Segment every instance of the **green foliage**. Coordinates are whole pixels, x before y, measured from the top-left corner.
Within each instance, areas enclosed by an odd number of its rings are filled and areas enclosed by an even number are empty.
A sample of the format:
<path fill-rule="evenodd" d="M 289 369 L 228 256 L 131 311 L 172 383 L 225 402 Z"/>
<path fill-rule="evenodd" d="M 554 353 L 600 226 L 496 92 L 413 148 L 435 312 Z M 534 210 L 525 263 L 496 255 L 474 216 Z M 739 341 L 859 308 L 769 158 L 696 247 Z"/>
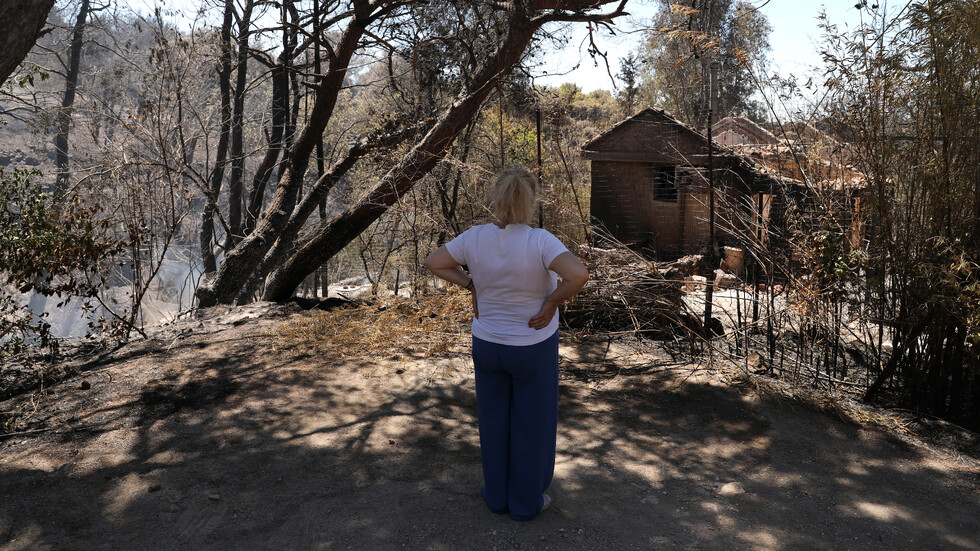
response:
<path fill-rule="evenodd" d="M 639 57 L 634 52 L 630 52 L 624 57 L 620 59 L 620 70 L 616 77 L 622 82 L 623 88 L 616 93 L 616 99 L 620 104 L 623 118 L 632 116 L 638 109 L 639 82 L 641 69 Z"/>
<path fill-rule="evenodd" d="M 25 74 L 19 76 L 17 83 L 20 88 L 24 88 L 29 86 L 33 87 L 35 84 L 35 76 L 37 76 L 42 82 L 50 78 L 50 74 L 39 67 L 35 65 L 30 68 Z"/>
<path fill-rule="evenodd" d="M 8 173 L 0 166 L 0 274 L 3 284 L 0 294 L 0 364 L 6 369 L 18 364 L 21 372 L 37 378 L 33 369 L 40 366 L 30 353 L 45 351 L 49 356 L 57 353 L 57 343 L 42 313 L 31 312 L 30 308 L 20 303 L 14 289 L 24 294 L 32 291 L 47 296 L 55 295 L 65 298 L 73 296 L 93 297 L 102 281 L 99 268 L 102 261 L 120 250 L 123 244 L 105 237 L 108 223 L 98 219 L 100 208 L 96 205 L 89 205 L 74 192 L 56 198 L 44 192 L 36 180 L 40 172 L 15 169 Z M 11 385 L 22 386 L 25 380 L 10 381 L 11 374 L 0 372 L 0 395 Z"/>
<path fill-rule="evenodd" d="M 853 283 L 863 271 L 867 261 L 866 252 L 861 249 L 853 249 L 849 247 L 847 235 L 836 227 L 834 230 L 822 230 L 813 235 L 810 240 L 810 254 L 807 259 L 812 261 L 811 270 L 815 280 L 821 288 L 830 288 L 839 289 L 846 284 Z"/>
<path fill-rule="evenodd" d="M 765 15 L 743 0 L 697 0 L 692 8 L 681 6 L 669 0 L 660 0 L 661 7 L 639 51 L 639 58 L 644 64 L 639 94 L 644 103 L 665 109 L 685 123 L 698 127 L 705 127 L 708 103 L 707 86 L 712 62 L 718 62 L 718 111 L 714 119 L 738 115 L 762 121 L 765 113 L 760 103 L 752 97 L 757 88 L 751 73 L 766 64 L 765 56 L 770 49 L 768 38 L 771 28 Z"/>
<path fill-rule="evenodd" d="M 46 296 L 80 295 L 93 297 L 98 282 L 90 278 L 101 260 L 120 250 L 122 244 L 104 238 L 108 222 L 97 218 L 101 206 L 88 204 L 78 194 L 70 193 L 56 198 L 44 192 L 40 185 L 31 181 L 31 177 L 40 176 L 40 172 L 15 169 L 8 177 L 0 166 L 0 264 L 6 284 L 16 284 L 21 292 L 35 291 Z"/>

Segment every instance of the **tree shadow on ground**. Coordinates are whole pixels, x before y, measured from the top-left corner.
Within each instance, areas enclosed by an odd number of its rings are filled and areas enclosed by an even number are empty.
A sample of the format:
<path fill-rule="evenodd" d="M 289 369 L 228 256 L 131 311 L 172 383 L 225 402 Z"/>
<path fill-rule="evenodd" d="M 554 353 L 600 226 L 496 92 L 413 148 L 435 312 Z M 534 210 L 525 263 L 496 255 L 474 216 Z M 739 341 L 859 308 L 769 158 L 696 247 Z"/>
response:
<path fill-rule="evenodd" d="M 1 461 L 0 545 L 4 549 L 918 549 L 979 549 L 977 472 L 939 469 L 932 457 L 877 432 L 848 425 L 809 410 L 768 402 L 681 370 L 666 357 L 614 358 L 608 347 L 564 347 L 558 451 L 553 507 L 531 523 L 518 523 L 488 511 L 479 496 L 481 473 L 471 370 L 467 358 L 391 362 L 315 360 L 300 353 L 271 351 L 256 341 L 246 340 L 211 356 L 191 342 L 157 359 L 160 375 L 127 395 L 110 385 L 101 391 L 121 394 L 72 404 L 75 429 L 18 443 L 3 442 Z"/>

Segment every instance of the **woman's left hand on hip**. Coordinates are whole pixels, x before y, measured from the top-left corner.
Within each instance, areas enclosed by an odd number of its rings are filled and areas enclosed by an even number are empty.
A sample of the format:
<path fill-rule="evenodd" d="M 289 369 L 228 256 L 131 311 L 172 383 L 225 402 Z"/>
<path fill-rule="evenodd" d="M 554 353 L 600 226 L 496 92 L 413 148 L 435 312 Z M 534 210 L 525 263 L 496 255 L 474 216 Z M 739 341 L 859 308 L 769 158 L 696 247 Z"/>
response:
<path fill-rule="evenodd" d="M 548 326 L 553 318 L 557 310 L 557 306 L 547 301 L 546 301 L 537 315 L 533 316 L 529 321 L 529 327 L 538 330 L 542 329 Z"/>

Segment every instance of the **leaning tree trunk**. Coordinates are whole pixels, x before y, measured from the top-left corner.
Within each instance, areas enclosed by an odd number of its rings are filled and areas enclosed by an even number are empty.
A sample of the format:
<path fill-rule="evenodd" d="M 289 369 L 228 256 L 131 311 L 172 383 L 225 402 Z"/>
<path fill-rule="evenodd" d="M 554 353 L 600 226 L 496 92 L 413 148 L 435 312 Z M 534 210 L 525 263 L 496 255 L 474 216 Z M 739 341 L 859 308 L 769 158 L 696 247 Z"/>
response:
<path fill-rule="evenodd" d="M 270 278 L 263 299 L 276 301 L 285 300 L 305 278 L 364 231 L 404 194 L 439 163 L 451 143 L 477 113 L 487 96 L 521 58 L 537 27 L 525 13 L 514 9 L 506 27 L 508 32 L 493 54 L 477 74 L 468 90 L 462 93 L 421 142 L 410 151 L 399 164 L 392 168 L 364 199 L 328 222 L 310 239 L 299 248 Z"/>
<path fill-rule="evenodd" d="M 40 36 L 48 14 L 54 5 L 55 0 L 2 0 L 0 4 L 0 59 L 0 84 L 4 83 L 21 63 Z"/>
<path fill-rule="evenodd" d="M 272 201 L 257 224 L 256 228 L 233 249 L 228 252 L 215 276 L 201 285 L 196 292 L 200 307 L 212 306 L 219 303 L 228 304 L 233 301 L 277 238 L 283 225 L 288 219 L 297 201 L 313 149 L 331 117 L 350 61 L 353 56 L 370 20 L 354 17 L 341 37 L 336 49 L 329 57 L 327 72 L 320 78 L 310 118 L 287 155 L 284 170 Z"/>
<path fill-rule="evenodd" d="M 249 280 L 239 293 L 234 302 L 239 305 L 251 302 L 257 286 L 281 261 L 294 247 L 295 241 L 309 218 L 317 207 L 325 204 L 326 197 L 337 182 L 365 155 L 379 148 L 390 147 L 404 139 L 408 135 L 417 129 L 409 126 L 394 130 L 381 128 L 376 134 L 363 138 L 349 148 L 346 154 L 331 167 L 330 171 L 319 177 L 310 191 L 296 207 L 278 237 L 272 249 L 267 253 Z"/>

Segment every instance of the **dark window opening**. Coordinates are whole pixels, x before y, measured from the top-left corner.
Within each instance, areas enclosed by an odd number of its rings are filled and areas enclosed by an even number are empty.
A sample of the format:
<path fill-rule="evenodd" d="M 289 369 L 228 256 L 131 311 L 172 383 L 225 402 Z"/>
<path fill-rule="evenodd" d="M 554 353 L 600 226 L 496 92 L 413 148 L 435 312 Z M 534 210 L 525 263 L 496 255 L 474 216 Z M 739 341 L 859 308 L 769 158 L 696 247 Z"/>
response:
<path fill-rule="evenodd" d="M 690 166 L 680 166 L 676 168 L 675 184 L 676 190 L 683 191 L 694 192 L 708 188 L 708 183 L 707 170 L 703 168 L 699 168 Z"/>
<path fill-rule="evenodd" d="M 675 166 L 656 166 L 654 169 L 654 199 L 659 201 L 672 202 L 677 202 L 678 198 L 677 189 L 675 183 Z"/>

